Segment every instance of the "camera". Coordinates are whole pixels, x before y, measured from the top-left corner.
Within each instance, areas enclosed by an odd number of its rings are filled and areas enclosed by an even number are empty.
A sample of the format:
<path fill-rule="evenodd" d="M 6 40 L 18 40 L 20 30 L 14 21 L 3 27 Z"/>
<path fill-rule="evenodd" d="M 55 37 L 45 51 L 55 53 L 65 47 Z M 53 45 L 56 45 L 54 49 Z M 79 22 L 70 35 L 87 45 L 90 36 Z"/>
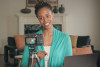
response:
<path fill-rule="evenodd" d="M 29 47 L 33 48 L 39 45 L 40 46 L 44 44 L 43 35 L 42 34 L 38 34 L 34 33 L 35 34 L 29 34 L 25 35 L 25 45 L 29 46 Z"/>
<path fill-rule="evenodd" d="M 40 45 L 38 46 L 44 45 L 43 35 L 42 34 L 38 34 L 35 33 L 31 34 L 26 34 L 25 37 L 25 46 L 26 44 L 29 48 L 30 46 L 29 51 L 31 53 L 29 53 L 32 57 L 30 61 L 29 62 L 29 66 L 28 67 L 30 66 L 30 62 L 31 63 L 31 67 L 33 67 L 33 59 L 36 59 L 37 63 L 39 66 L 40 67 L 39 60 L 38 62 L 36 51 L 36 46 Z"/>

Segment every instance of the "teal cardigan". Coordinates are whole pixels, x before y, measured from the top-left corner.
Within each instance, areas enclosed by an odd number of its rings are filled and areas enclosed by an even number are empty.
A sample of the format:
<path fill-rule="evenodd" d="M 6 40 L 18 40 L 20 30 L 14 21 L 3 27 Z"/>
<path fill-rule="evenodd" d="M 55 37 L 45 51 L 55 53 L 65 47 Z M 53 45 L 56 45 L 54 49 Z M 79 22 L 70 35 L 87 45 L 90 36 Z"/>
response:
<path fill-rule="evenodd" d="M 69 35 L 62 32 L 54 28 L 53 29 L 53 39 L 50 52 L 50 56 L 49 67 L 63 67 L 65 56 L 72 56 L 72 49 L 71 40 Z M 21 67 L 28 67 L 29 57 L 30 57 L 29 54 L 29 47 L 27 46 L 25 46 L 24 50 L 23 59 L 22 60 Z M 39 61 L 39 62 L 41 66 L 41 67 L 45 67 L 45 58 L 43 58 L 43 59 Z M 44 46 L 37 46 L 37 52 L 40 51 L 44 51 Z M 39 32 L 36 33 L 41 34 L 42 34 L 42 28 Z M 38 67 L 37 63 L 35 66 L 36 67 Z"/>

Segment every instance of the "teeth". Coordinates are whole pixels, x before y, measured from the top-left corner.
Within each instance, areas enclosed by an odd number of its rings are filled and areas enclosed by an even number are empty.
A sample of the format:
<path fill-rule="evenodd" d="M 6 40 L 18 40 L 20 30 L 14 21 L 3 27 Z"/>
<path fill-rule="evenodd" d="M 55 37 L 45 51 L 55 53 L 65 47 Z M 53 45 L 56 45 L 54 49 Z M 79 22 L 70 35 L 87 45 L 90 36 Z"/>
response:
<path fill-rule="evenodd" d="M 48 23 L 44 24 L 46 25 L 50 24 Z"/>

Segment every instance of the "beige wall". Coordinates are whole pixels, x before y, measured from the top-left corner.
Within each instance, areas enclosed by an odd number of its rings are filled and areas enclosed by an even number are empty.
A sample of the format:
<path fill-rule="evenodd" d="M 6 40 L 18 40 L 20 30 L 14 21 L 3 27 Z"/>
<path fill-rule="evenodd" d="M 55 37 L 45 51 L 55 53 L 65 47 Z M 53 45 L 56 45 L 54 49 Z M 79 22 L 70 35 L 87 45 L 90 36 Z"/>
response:
<path fill-rule="evenodd" d="M 75 35 L 90 35 L 92 40 L 91 41 L 93 42 L 91 42 L 95 47 L 95 49 L 99 49 L 100 51 L 100 38 L 99 34 L 100 34 L 99 28 L 100 22 L 99 17 L 100 19 L 100 14 L 99 7 L 100 9 L 99 5 L 100 7 L 99 3 L 100 4 L 99 0 L 59 0 L 58 6 L 60 6 L 60 4 L 63 4 L 66 9 L 65 13 L 68 15 L 66 19 L 67 19 L 67 24 L 66 22 L 67 29 L 66 29 L 68 34 Z M 18 34 L 18 18 L 16 16 L 17 13 L 20 13 L 20 10 L 24 8 L 25 6 L 25 0 L 0 0 L 0 53 L 3 53 L 4 44 L 5 46 L 7 43 L 7 38 L 8 36 L 12 36 L 16 34 Z M 34 14 L 34 8 L 29 8 L 32 9 L 32 14 Z"/>
<path fill-rule="evenodd" d="M 67 0 L 67 6 L 66 6 L 68 9 L 67 8 L 68 12 L 68 16 L 67 21 L 68 19 L 67 26 L 67 31 L 69 34 L 76 35 L 90 35 L 91 37 L 91 44 L 93 44 L 95 48 L 96 49 L 100 50 L 100 38 L 99 34 L 100 30 L 98 29 L 100 29 L 99 24 L 100 26 L 100 19 L 99 21 L 100 17 L 100 0 Z"/>

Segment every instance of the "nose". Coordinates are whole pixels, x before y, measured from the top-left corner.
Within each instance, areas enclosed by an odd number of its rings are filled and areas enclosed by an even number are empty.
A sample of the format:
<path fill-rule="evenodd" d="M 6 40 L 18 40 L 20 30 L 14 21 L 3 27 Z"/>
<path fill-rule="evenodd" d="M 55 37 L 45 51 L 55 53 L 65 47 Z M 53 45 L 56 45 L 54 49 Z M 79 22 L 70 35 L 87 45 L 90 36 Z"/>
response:
<path fill-rule="evenodd" d="M 47 18 L 44 18 L 44 22 L 47 22 Z"/>

